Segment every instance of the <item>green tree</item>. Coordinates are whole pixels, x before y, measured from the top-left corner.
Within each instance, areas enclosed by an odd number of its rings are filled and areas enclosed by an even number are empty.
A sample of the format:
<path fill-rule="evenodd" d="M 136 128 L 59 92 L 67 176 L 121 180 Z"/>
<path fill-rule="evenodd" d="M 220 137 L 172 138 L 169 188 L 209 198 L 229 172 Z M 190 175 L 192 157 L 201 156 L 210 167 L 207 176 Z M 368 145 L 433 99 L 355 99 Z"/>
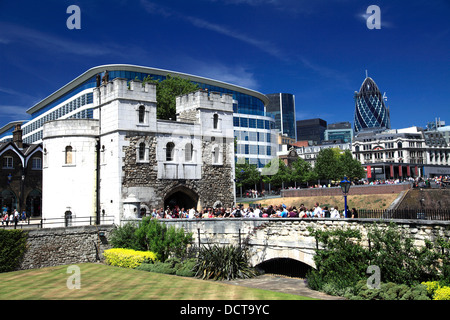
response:
<path fill-rule="evenodd" d="M 315 164 L 314 171 L 316 172 L 318 179 L 325 180 L 338 180 L 341 178 L 339 158 L 336 152 L 331 148 L 327 148 L 321 150 L 318 155 Z"/>
<path fill-rule="evenodd" d="M 295 182 L 305 183 L 310 181 L 312 168 L 310 163 L 301 158 L 299 158 L 294 162 L 293 162 L 291 167 L 292 171 L 292 181 Z"/>
<path fill-rule="evenodd" d="M 357 180 L 361 179 L 365 177 L 365 172 L 363 167 L 361 163 L 356 159 L 354 159 L 350 150 L 345 150 L 339 157 L 339 161 L 340 176 L 342 177 L 346 176 L 351 180 Z"/>
<path fill-rule="evenodd" d="M 253 186 L 260 181 L 261 177 L 260 173 L 257 168 L 256 165 L 249 164 L 246 160 L 245 163 L 236 163 L 235 167 L 235 171 L 236 187 L 241 188 L 239 187 L 244 187 L 247 185 L 251 185 Z"/>
<path fill-rule="evenodd" d="M 292 171 L 289 167 L 285 165 L 284 161 L 280 159 L 278 159 L 278 167 L 273 174 L 262 175 L 263 182 L 265 183 L 269 183 L 273 186 L 277 187 L 281 187 L 284 181 L 284 183 L 288 183 L 292 181 Z M 272 161 L 267 164 L 266 164 L 265 168 L 269 168 L 275 164 Z"/>
<path fill-rule="evenodd" d="M 178 76 L 167 75 L 165 79 L 161 81 L 156 81 L 149 77 L 144 79 L 143 84 L 147 82 L 151 82 L 156 84 L 157 112 L 157 118 L 162 119 L 169 120 L 169 119 L 176 120 L 176 97 L 182 95 L 190 93 L 198 90 L 201 88 L 196 84 L 192 83 L 190 80 L 184 79 Z"/>

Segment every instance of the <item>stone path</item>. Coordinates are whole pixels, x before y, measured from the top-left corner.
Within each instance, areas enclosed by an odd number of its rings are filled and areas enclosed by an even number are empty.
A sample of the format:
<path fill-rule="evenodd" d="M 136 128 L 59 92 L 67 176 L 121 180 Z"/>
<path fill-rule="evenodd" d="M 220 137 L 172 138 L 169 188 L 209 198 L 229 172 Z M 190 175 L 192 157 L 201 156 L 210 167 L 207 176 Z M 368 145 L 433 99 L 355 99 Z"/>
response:
<path fill-rule="evenodd" d="M 327 295 L 323 293 L 309 289 L 306 284 L 304 279 L 287 277 L 279 275 L 267 274 L 248 279 L 240 279 L 225 281 L 224 282 L 235 285 L 239 285 L 248 287 L 280 292 L 298 295 L 325 300 L 345 300 L 345 298 Z"/>

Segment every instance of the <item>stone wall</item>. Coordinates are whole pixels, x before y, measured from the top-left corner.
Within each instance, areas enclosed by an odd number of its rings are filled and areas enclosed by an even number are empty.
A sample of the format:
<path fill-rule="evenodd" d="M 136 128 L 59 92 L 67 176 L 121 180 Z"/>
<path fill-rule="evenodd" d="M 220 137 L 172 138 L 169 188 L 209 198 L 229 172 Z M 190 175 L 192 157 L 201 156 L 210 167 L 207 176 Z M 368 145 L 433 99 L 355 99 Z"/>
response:
<path fill-rule="evenodd" d="M 150 209 L 163 207 L 165 198 L 173 189 L 180 187 L 184 187 L 196 193 L 199 197 L 199 204 L 198 208 L 212 206 L 219 200 L 225 207 L 231 207 L 234 203 L 234 184 L 233 186 L 234 169 L 230 163 L 235 160 L 229 155 L 233 155 L 232 148 L 234 144 L 224 138 L 225 142 L 222 139 L 214 141 L 203 140 L 201 146 L 201 162 L 196 164 L 202 170 L 199 179 L 157 179 L 158 162 L 156 158 L 157 150 L 157 141 L 156 137 L 151 135 L 147 136 L 138 135 L 136 136 L 126 136 L 129 146 L 124 148 L 125 155 L 124 159 L 122 184 L 123 190 L 123 197 L 127 194 L 133 193 L 141 202 L 141 206 L 143 205 Z M 148 149 L 148 157 L 142 162 L 137 161 L 138 147 L 140 142 L 145 142 Z M 213 145 L 218 145 L 221 150 L 221 159 L 220 164 L 213 164 L 210 151 Z"/>
<path fill-rule="evenodd" d="M 377 219 L 304 219 L 282 218 L 266 218 L 216 219 L 185 219 L 163 220 L 167 224 L 183 228 L 188 232 L 192 232 L 195 244 L 236 244 L 248 242 L 251 254 L 251 263 L 255 265 L 273 258 L 291 258 L 315 267 L 313 259 L 317 245 L 314 237 L 309 232 L 308 227 L 315 229 L 328 230 L 338 228 L 350 228 L 359 230 L 363 236 L 363 245 L 369 246 L 366 238 L 369 227 L 373 226 L 375 222 L 382 227 L 387 225 L 390 221 L 381 221 Z M 416 246 L 424 246 L 426 239 L 434 241 L 440 236 L 450 241 L 450 221 L 399 220 L 391 220 L 414 239 Z"/>
<path fill-rule="evenodd" d="M 102 255 L 103 251 L 110 248 L 110 246 L 107 240 L 111 231 L 113 226 L 85 226 L 81 227 L 56 228 L 40 229 L 36 229 L 28 231 L 28 239 L 27 243 L 28 247 L 23 259 L 18 270 L 30 269 L 61 265 L 91 262 L 96 262 L 102 259 Z M 99 235 L 99 232 L 103 232 L 104 236 Z"/>

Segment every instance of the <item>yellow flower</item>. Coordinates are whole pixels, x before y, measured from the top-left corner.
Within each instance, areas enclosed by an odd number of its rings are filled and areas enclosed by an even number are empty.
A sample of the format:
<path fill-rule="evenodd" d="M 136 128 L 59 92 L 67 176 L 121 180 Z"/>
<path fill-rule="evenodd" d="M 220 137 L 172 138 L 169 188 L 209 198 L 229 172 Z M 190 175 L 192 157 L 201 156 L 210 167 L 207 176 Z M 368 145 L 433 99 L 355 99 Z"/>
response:
<path fill-rule="evenodd" d="M 152 252 L 148 251 L 138 251 L 130 249 L 118 248 L 111 249 L 105 250 L 103 254 L 105 258 L 105 262 L 110 265 L 122 267 L 127 268 L 136 268 L 144 262 L 149 261 L 156 261 L 156 254 Z"/>

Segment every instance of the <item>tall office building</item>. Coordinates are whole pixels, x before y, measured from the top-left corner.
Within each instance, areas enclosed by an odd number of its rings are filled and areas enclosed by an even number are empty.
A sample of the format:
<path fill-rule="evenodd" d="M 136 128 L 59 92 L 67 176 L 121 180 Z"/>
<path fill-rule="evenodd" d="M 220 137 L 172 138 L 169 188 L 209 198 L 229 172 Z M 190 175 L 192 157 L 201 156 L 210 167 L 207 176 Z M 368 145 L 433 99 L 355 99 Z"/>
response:
<path fill-rule="evenodd" d="M 361 87 L 359 92 L 355 92 L 355 104 L 354 129 L 356 134 L 361 131 L 367 129 L 390 129 L 390 116 L 389 111 L 384 102 L 384 98 L 374 80 L 370 77 L 366 77 Z"/>
<path fill-rule="evenodd" d="M 325 138 L 324 134 L 327 127 L 327 123 L 325 120 L 318 118 L 314 119 L 300 120 L 296 122 L 297 132 L 297 141 L 310 141 L 314 145 L 320 145 Z"/>
<path fill-rule="evenodd" d="M 325 132 L 325 140 L 328 141 L 333 141 L 346 143 L 350 143 L 352 142 L 353 134 L 353 130 L 350 122 L 341 122 L 337 123 L 329 124 L 326 131 Z"/>
<path fill-rule="evenodd" d="M 287 135 L 290 139 L 296 139 L 297 135 L 296 133 L 295 110 L 295 96 L 291 94 L 287 93 L 275 93 L 273 94 L 265 94 L 269 99 L 269 103 L 266 108 L 266 112 L 272 115 L 275 119 L 275 129 L 282 133 Z"/>

